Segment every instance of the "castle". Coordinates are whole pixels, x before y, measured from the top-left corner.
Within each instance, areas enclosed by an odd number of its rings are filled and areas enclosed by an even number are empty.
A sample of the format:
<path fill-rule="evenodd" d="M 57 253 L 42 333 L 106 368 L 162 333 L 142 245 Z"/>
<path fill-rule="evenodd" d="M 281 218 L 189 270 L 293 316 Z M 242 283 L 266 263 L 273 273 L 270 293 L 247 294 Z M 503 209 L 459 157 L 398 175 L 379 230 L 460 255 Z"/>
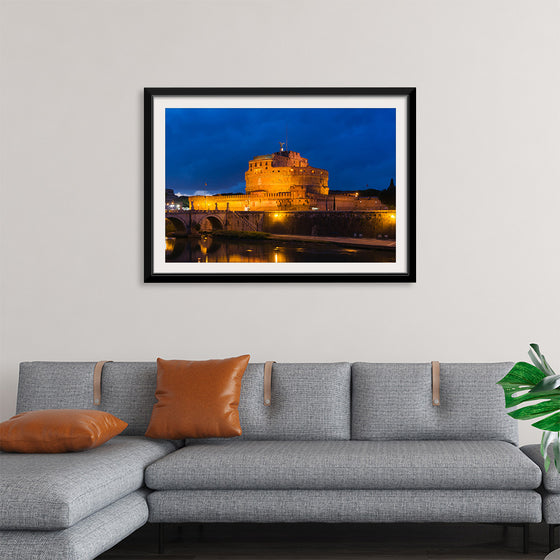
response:
<path fill-rule="evenodd" d="M 311 211 L 315 210 L 328 211 L 358 211 L 386 209 L 377 197 L 358 197 L 357 193 L 329 194 L 328 181 L 328 171 L 310 166 L 307 159 L 297 152 L 284 149 L 282 142 L 280 151 L 270 154 L 257 156 L 250 160 L 248 169 L 245 174 L 245 194 L 197 196 L 188 197 L 191 210 L 272 211 Z"/>

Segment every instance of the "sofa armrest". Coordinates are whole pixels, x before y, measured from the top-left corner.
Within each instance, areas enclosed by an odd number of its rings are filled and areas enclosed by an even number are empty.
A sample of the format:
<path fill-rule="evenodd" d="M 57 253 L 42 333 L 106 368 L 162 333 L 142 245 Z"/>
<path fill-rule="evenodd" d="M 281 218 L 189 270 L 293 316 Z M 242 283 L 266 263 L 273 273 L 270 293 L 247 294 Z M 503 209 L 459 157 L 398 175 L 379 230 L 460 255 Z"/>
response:
<path fill-rule="evenodd" d="M 534 462 L 541 468 L 543 479 L 543 486 L 549 493 L 560 494 L 560 474 L 552 463 L 547 473 L 545 470 L 544 463 L 544 459 L 540 452 L 540 444 L 532 444 L 521 447 L 521 450 Z"/>

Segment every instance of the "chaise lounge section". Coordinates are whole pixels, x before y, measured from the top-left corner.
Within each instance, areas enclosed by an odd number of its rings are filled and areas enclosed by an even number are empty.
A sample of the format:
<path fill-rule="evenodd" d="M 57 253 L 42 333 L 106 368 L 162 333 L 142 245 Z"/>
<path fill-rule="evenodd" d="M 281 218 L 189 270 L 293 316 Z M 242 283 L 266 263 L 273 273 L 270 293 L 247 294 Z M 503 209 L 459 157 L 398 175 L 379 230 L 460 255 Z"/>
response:
<path fill-rule="evenodd" d="M 101 406 L 93 406 L 93 363 L 34 362 L 21 364 L 18 391 L 17 412 L 55 408 L 101 409 L 112 413 L 129 424 L 123 433 L 97 448 L 74 453 L 38 454 L 22 453 L 0 453 L 0 557 L 15 560 L 78 560 L 94 558 L 119 542 L 146 523 L 148 519 L 144 473 L 147 466 L 178 448 L 178 442 L 147 439 L 143 435 L 155 398 L 155 365 L 131 365 L 105 364 Z"/>

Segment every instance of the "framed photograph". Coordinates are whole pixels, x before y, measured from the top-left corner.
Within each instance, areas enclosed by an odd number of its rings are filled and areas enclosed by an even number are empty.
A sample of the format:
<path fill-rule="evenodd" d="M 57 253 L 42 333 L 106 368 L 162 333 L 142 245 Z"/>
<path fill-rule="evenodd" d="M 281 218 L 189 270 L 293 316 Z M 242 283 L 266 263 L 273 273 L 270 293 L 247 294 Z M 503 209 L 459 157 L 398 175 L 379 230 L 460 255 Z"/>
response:
<path fill-rule="evenodd" d="M 415 88 L 145 88 L 145 282 L 416 282 L 415 128 Z"/>

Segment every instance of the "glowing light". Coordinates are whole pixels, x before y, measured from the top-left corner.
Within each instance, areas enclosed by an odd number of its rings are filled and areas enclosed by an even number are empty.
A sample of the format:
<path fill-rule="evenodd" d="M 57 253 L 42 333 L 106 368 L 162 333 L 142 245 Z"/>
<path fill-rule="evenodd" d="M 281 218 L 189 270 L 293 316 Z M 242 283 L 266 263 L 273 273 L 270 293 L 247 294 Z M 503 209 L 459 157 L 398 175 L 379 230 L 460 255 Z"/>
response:
<path fill-rule="evenodd" d="M 394 214 L 393 213 L 390 217 L 392 217 L 390 218 L 394 220 L 396 218 Z"/>

